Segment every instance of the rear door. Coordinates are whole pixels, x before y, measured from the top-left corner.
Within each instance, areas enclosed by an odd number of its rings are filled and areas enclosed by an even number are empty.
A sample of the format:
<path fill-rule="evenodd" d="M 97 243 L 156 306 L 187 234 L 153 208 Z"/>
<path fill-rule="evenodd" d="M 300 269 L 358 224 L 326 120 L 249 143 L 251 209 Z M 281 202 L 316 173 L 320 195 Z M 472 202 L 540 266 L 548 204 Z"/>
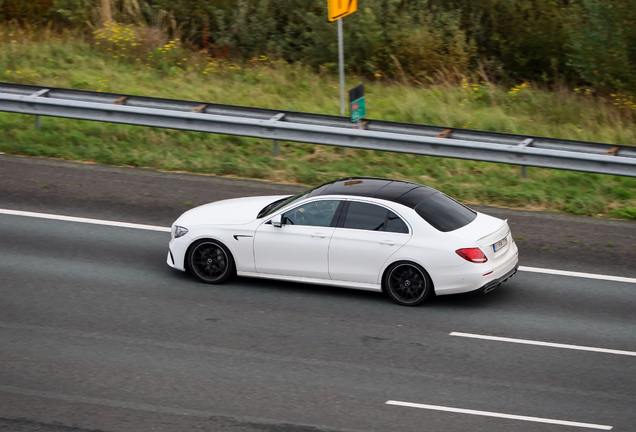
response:
<path fill-rule="evenodd" d="M 335 280 L 369 283 L 379 283 L 380 271 L 388 259 L 404 245 L 410 239 L 411 234 L 408 226 L 401 217 L 386 207 L 373 203 L 352 200 L 347 202 L 337 228 L 333 232 L 329 249 L 329 275 Z"/>

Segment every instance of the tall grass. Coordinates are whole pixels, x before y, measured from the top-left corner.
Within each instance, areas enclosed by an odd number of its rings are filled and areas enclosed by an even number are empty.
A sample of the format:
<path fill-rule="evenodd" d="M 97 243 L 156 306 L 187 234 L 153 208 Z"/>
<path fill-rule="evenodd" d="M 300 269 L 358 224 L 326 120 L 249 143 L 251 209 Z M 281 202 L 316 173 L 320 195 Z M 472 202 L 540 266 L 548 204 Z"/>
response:
<path fill-rule="evenodd" d="M 535 168 L 528 168 L 529 179 L 522 179 L 518 166 L 349 149 L 345 157 L 338 148 L 296 143 L 281 143 L 281 156 L 274 157 L 270 141 L 238 137 L 49 118 L 42 119 L 42 130 L 35 130 L 33 117 L 0 112 L 0 150 L 7 153 L 230 176 L 245 177 L 311 185 L 340 176 L 367 175 L 407 179 L 427 184 L 469 203 L 532 209 L 550 209 L 574 213 L 636 218 L 636 179 Z M 338 79 L 327 72 L 317 73 L 300 64 L 290 64 L 260 56 L 238 65 L 183 48 L 177 39 L 146 39 L 148 30 L 113 26 L 84 37 L 72 32 L 57 34 L 48 30 L 0 27 L 0 81 L 54 86 L 329 114 L 339 113 Z M 347 88 L 364 81 L 369 118 L 483 130 L 632 145 L 636 137 L 632 107 L 618 102 L 619 96 L 605 99 L 561 89 L 552 93 L 527 82 L 508 89 L 475 80 L 421 85 L 402 85 L 380 76 L 369 79 L 348 75 Z"/>

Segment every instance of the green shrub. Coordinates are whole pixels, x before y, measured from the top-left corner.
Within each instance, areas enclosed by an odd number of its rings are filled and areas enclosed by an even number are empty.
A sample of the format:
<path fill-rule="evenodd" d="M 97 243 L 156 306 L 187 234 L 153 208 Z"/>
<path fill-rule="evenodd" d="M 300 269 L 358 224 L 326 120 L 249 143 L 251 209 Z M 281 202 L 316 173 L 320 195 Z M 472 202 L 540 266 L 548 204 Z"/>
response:
<path fill-rule="evenodd" d="M 569 63 L 575 70 L 579 76 L 597 88 L 607 90 L 625 90 L 632 91 L 636 90 L 636 83 L 634 79 L 636 72 L 636 10 L 633 5 L 623 0 L 578 0 L 572 4 L 569 10 L 570 15 L 568 25 L 572 38 L 570 43 L 571 51 L 568 55 Z"/>

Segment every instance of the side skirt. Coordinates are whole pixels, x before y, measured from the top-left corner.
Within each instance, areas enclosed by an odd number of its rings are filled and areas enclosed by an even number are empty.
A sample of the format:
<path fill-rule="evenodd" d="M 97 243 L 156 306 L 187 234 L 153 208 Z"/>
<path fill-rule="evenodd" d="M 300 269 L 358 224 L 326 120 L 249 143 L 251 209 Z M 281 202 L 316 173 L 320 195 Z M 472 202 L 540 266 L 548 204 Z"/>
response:
<path fill-rule="evenodd" d="M 378 284 L 343 281 L 313 278 L 282 275 L 267 274 L 261 273 L 241 271 L 237 271 L 237 276 L 269 279 L 303 283 L 332 286 L 378 292 L 382 291 L 381 286 Z"/>

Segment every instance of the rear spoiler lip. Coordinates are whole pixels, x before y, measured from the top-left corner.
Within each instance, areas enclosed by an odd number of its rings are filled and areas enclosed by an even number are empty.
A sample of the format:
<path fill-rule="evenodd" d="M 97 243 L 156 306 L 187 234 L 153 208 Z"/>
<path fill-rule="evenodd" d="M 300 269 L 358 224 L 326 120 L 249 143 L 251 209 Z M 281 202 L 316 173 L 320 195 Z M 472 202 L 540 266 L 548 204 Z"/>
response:
<path fill-rule="evenodd" d="M 504 227 L 506 227 L 508 228 L 506 234 L 500 238 L 502 238 L 507 237 L 511 230 L 510 229 L 507 223 L 508 220 L 506 218 L 501 225 L 492 233 L 489 234 L 477 240 L 477 242 L 480 246 L 481 245 L 483 240 Z"/>

